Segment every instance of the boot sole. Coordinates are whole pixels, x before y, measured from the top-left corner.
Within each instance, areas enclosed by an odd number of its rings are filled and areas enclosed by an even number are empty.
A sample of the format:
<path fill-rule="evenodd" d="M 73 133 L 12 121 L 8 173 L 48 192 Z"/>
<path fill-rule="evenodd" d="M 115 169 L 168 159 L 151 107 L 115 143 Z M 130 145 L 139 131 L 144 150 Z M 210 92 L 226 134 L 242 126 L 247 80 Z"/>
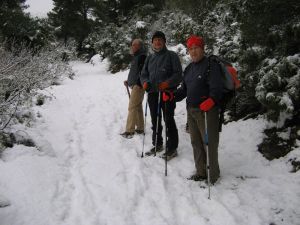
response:
<path fill-rule="evenodd" d="M 151 151 L 149 151 L 144 154 L 147 156 L 153 156 L 155 154 L 154 150 L 153 152 Z M 159 151 L 156 151 L 156 154 L 157 154 L 163 151 L 163 149 Z"/>
<path fill-rule="evenodd" d="M 123 138 L 130 139 L 132 139 L 134 135 L 125 135 L 127 136 L 120 134 Z"/>

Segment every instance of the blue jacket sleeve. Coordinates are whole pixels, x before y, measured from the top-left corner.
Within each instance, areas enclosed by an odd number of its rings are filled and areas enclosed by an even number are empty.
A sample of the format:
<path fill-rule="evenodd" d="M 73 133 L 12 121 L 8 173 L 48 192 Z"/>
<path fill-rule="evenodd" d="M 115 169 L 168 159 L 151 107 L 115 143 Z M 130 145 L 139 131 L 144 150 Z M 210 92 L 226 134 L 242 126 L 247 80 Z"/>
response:
<path fill-rule="evenodd" d="M 182 72 L 182 68 L 181 63 L 178 56 L 175 52 L 171 51 L 169 51 L 170 56 L 171 60 L 172 68 L 172 73 L 171 77 L 167 80 L 169 82 L 170 88 L 175 88 L 181 83 L 183 75 Z"/>

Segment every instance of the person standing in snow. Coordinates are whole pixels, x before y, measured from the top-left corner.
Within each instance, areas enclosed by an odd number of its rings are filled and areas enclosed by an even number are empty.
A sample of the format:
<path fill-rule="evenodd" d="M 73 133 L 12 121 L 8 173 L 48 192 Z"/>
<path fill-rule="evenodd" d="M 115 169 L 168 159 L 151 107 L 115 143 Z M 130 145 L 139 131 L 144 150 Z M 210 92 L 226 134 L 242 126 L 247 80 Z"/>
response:
<path fill-rule="evenodd" d="M 148 56 L 145 62 L 141 75 L 141 80 L 144 90 L 148 92 L 148 102 L 150 110 L 152 126 L 152 143 L 154 147 L 144 154 L 148 155 L 155 154 L 155 152 L 161 152 L 163 149 L 162 126 L 161 121 L 162 110 L 167 129 L 166 133 L 167 137 L 166 143 L 167 151 L 167 155 L 162 156 L 167 158 L 169 160 L 177 155 L 178 139 L 178 132 L 174 117 L 174 112 L 176 107 L 176 103 L 172 97 L 172 92 L 175 90 L 182 80 L 182 67 L 179 58 L 176 53 L 167 49 L 166 44 L 166 38 L 164 33 L 160 31 L 156 31 L 152 37 L 152 48 L 154 53 Z"/>
<path fill-rule="evenodd" d="M 131 90 L 131 94 L 129 98 L 128 114 L 127 118 L 126 127 L 126 131 L 120 134 L 125 138 L 132 138 L 135 132 L 138 134 L 144 133 L 144 122 L 142 104 L 144 95 L 144 91 L 141 84 L 140 80 L 140 76 L 146 57 L 146 51 L 143 43 L 141 39 L 134 39 L 131 44 L 131 53 L 133 56 L 130 69 L 127 80 L 123 84 L 128 88 L 129 86 Z"/>
<path fill-rule="evenodd" d="M 223 84 L 221 78 L 222 77 L 220 67 L 216 62 L 210 61 L 210 72 L 208 73 L 208 59 L 205 55 L 203 38 L 198 36 L 191 36 L 187 41 L 187 46 L 192 62 L 188 65 L 184 71 L 184 75 L 182 84 L 175 94 L 176 101 L 180 101 L 186 97 L 189 129 L 193 150 L 196 173 L 189 178 L 191 180 L 198 181 L 207 179 L 205 141 L 205 112 L 207 116 L 208 148 L 210 172 L 210 180 L 213 185 L 218 180 L 220 173 L 218 158 L 219 130 L 219 107 L 222 96 Z"/>

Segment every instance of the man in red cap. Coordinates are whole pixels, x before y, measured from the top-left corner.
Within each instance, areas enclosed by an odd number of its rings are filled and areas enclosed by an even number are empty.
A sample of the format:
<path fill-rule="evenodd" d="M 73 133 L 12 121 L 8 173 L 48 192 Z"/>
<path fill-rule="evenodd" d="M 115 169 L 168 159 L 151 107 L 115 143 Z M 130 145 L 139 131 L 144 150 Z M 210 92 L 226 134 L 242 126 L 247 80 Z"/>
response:
<path fill-rule="evenodd" d="M 221 78 L 221 71 L 219 65 L 214 62 L 210 61 L 210 72 L 208 72 L 208 59 L 205 55 L 204 46 L 204 41 L 202 37 L 192 35 L 187 41 L 187 46 L 192 62 L 185 68 L 183 82 L 180 89 L 179 88 L 175 94 L 176 101 L 180 101 L 186 97 L 189 129 L 193 149 L 196 172 L 189 179 L 195 181 L 206 180 L 208 175 L 206 164 L 207 157 L 205 147 L 205 112 L 207 116 L 208 145 L 210 181 L 213 185 L 217 181 L 220 175 L 218 160 L 219 128 L 219 104 L 222 97 L 223 84 Z"/>

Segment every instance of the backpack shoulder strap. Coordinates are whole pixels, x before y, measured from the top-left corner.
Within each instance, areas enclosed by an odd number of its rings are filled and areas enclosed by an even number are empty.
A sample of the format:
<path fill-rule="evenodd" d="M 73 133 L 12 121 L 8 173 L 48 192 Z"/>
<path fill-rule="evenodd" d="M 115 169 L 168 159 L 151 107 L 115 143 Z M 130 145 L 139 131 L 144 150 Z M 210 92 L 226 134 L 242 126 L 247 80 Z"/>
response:
<path fill-rule="evenodd" d="M 211 55 L 207 57 L 208 59 L 208 65 L 207 72 L 208 78 L 211 70 L 211 64 L 212 64 L 211 62 L 213 61 L 217 63 L 218 64 L 221 71 L 222 73 L 221 62 L 222 62 L 218 56 L 214 55 Z"/>
<path fill-rule="evenodd" d="M 185 67 L 184 71 L 189 70 L 192 65 L 192 63 L 190 63 Z"/>
<path fill-rule="evenodd" d="M 219 57 L 215 55 L 212 55 L 208 56 L 208 63 L 207 74 L 208 78 L 211 70 L 211 62 L 214 61 L 218 64 L 221 71 L 222 73 L 222 70 L 220 62 Z M 219 107 L 219 125 L 218 129 L 220 133 L 222 130 L 222 125 L 224 121 L 224 116 L 225 108 L 223 104 L 220 104 Z"/>

